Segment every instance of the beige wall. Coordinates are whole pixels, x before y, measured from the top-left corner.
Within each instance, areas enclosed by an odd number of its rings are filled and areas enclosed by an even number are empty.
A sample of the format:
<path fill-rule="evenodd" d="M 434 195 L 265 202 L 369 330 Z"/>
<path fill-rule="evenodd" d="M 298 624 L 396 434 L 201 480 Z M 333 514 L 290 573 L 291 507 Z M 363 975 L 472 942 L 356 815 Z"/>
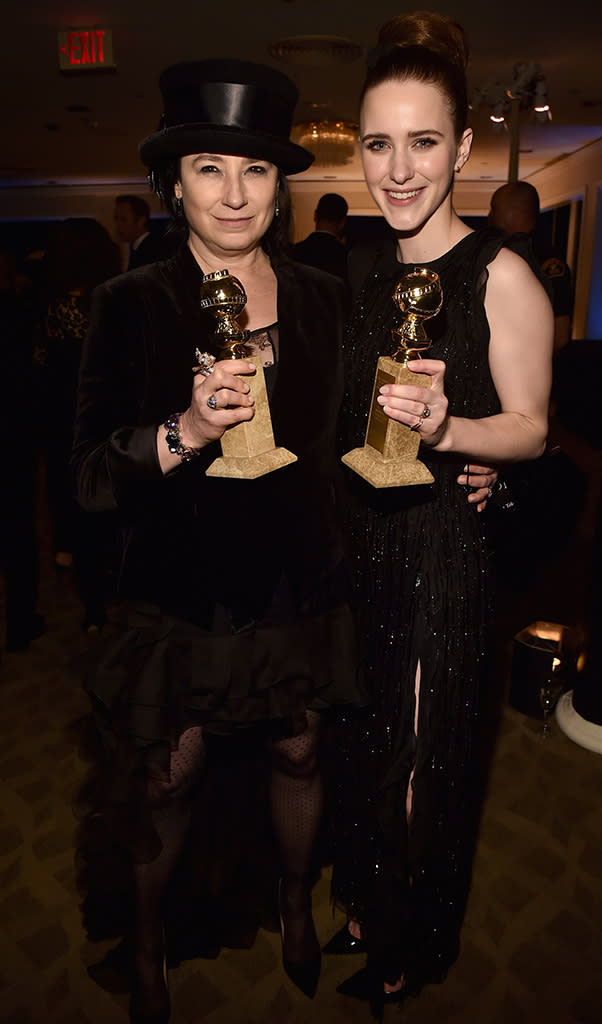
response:
<path fill-rule="evenodd" d="M 573 337 L 578 338 L 586 337 L 590 301 L 594 291 L 602 289 L 602 281 L 594 266 L 594 257 L 596 238 L 596 225 L 600 223 L 599 211 L 600 193 L 602 186 L 602 139 L 587 146 L 532 176 L 529 180 L 538 190 L 542 207 L 547 208 L 578 199 L 582 200 L 581 223 L 577 249 L 574 230 L 568 244 L 574 249 L 568 258 L 573 260 L 572 270 L 576 268 L 575 281 L 575 301 L 573 325 Z"/>

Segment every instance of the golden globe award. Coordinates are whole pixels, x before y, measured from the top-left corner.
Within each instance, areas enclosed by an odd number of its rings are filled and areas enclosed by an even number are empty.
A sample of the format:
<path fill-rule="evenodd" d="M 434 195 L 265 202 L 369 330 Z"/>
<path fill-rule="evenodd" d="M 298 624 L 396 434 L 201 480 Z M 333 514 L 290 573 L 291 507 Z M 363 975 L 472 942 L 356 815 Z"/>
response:
<path fill-rule="evenodd" d="M 430 389 L 431 381 L 429 375 L 412 372 L 406 367 L 409 360 L 418 358 L 431 345 L 422 322 L 435 316 L 441 308 L 443 299 L 439 276 L 426 268 L 418 267 L 400 279 L 392 298 L 405 317 L 404 323 L 392 330 L 393 339 L 398 345 L 392 356 L 381 356 L 378 360 L 366 437 L 364 446 L 353 450 L 342 457 L 343 462 L 376 488 L 432 483 L 433 478 L 426 466 L 416 458 L 421 437 L 408 426 L 389 418 L 377 401 L 380 388 L 385 384 L 415 385 Z"/>
<path fill-rule="evenodd" d="M 254 414 L 252 419 L 227 428 L 221 439 L 222 456 L 214 461 L 205 472 L 209 476 L 254 479 L 296 461 L 297 457 L 285 448 L 275 446 L 264 373 L 261 361 L 255 358 L 256 373 L 243 377 L 250 387 L 250 394 L 254 399 Z M 236 322 L 243 311 L 247 300 L 242 283 L 225 270 L 203 276 L 200 294 L 200 305 L 216 320 L 213 334 L 214 352 L 218 360 L 251 358 L 252 351 L 247 344 L 249 333 Z"/>

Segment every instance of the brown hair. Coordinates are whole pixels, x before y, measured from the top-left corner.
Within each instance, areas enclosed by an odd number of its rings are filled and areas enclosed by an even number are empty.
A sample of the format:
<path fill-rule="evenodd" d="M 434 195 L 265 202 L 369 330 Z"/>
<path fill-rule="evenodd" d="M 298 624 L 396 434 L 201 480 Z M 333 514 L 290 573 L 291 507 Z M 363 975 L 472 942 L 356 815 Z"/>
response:
<path fill-rule="evenodd" d="M 273 265 L 279 265 L 290 257 L 292 249 L 293 220 L 292 203 L 288 181 L 284 172 L 278 168 L 278 176 L 277 203 L 280 215 L 274 217 L 261 242 L 262 247 L 267 253 Z M 174 188 L 181 175 L 180 159 L 171 159 L 149 175 L 151 186 L 172 218 L 172 222 L 168 230 L 175 243 L 186 238 L 188 234 L 188 226 L 182 206 L 175 201 Z"/>
<path fill-rule="evenodd" d="M 361 95 L 361 101 L 369 89 L 390 80 L 402 80 L 413 79 L 437 85 L 443 92 L 448 102 L 454 125 L 456 139 L 459 140 L 466 126 L 468 107 L 466 74 L 469 52 L 463 30 L 459 24 L 446 16 L 425 10 L 392 17 L 380 29 L 377 48 L 368 55 L 368 71 Z"/>

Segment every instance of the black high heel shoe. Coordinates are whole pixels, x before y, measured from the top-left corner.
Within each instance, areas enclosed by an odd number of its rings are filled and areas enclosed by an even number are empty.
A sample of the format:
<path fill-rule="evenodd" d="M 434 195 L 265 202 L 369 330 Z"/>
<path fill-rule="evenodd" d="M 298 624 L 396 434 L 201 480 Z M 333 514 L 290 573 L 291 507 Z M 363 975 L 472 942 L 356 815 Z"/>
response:
<path fill-rule="evenodd" d="M 130 1024 L 169 1024 L 171 1009 L 168 984 L 167 961 L 165 949 L 165 938 L 163 938 L 163 960 L 162 967 L 164 984 L 166 995 L 166 1004 L 162 1009 L 152 1012 L 145 1012 L 139 1009 L 137 1005 L 137 996 L 134 990 L 130 998 L 129 1011 Z"/>
<path fill-rule="evenodd" d="M 322 952 L 327 955 L 351 955 L 360 954 L 366 952 L 367 946 L 365 939 L 354 937 L 350 932 L 347 923 L 322 947 Z"/>
<path fill-rule="evenodd" d="M 292 982 L 309 998 L 313 998 L 316 992 L 321 970 L 321 952 L 319 948 L 316 954 L 306 961 L 293 961 L 288 959 L 285 954 L 285 927 L 283 915 L 281 894 L 282 888 L 282 880 L 279 881 L 278 900 L 280 919 L 282 958 L 284 970 Z"/>
<path fill-rule="evenodd" d="M 341 994 L 364 1001 L 368 1002 L 375 1020 L 381 1021 L 385 1006 L 403 1003 L 408 994 L 406 986 L 392 992 L 385 992 L 382 975 L 369 967 L 364 967 L 337 986 L 336 991 Z"/>

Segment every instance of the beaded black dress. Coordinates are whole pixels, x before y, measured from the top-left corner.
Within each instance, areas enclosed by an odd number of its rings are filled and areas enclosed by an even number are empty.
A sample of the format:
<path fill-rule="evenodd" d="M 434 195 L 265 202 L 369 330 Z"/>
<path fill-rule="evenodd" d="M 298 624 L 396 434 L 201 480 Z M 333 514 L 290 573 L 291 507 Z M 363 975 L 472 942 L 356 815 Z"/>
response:
<path fill-rule="evenodd" d="M 340 732 L 334 887 L 334 900 L 366 928 L 370 961 L 392 982 L 404 971 L 410 991 L 442 978 L 455 957 L 469 884 L 478 806 L 475 760 L 490 614 L 490 557 L 481 515 L 456 481 L 466 461 L 461 455 L 439 454 L 421 446 L 419 456 L 436 478 L 432 485 L 377 490 L 346 469 L 348 542 L 355 595 L 362 668 L 374 701 L 369 711 L 347 716 Z M 427 357 L 445 360 L 450 414 L 478 418 L 500 411 L 488 364 L 489 329 L 483 305 L 488 264 L 503 244 L 487 230 L 466 235 L 454 248 L 428 266 L 440 275 L 444 298 L 443 310 L 426 326 L 432 341 Z M 400 277 L 414 267 L 400 265 L 391 252 L 379 254 L 356 303 L 346 345 L 346 387 L 343 405 L 343 451 L 363 445 L 377 358 L 392 351 L 391 330 L 400 320 L 391 296 Z M 415 733 L 415 678 L 418 663 L 421 675 L 417 733 Z M 406 819 L 406 797 L 413 769 L 413 806 L 409 823 Z"/>

